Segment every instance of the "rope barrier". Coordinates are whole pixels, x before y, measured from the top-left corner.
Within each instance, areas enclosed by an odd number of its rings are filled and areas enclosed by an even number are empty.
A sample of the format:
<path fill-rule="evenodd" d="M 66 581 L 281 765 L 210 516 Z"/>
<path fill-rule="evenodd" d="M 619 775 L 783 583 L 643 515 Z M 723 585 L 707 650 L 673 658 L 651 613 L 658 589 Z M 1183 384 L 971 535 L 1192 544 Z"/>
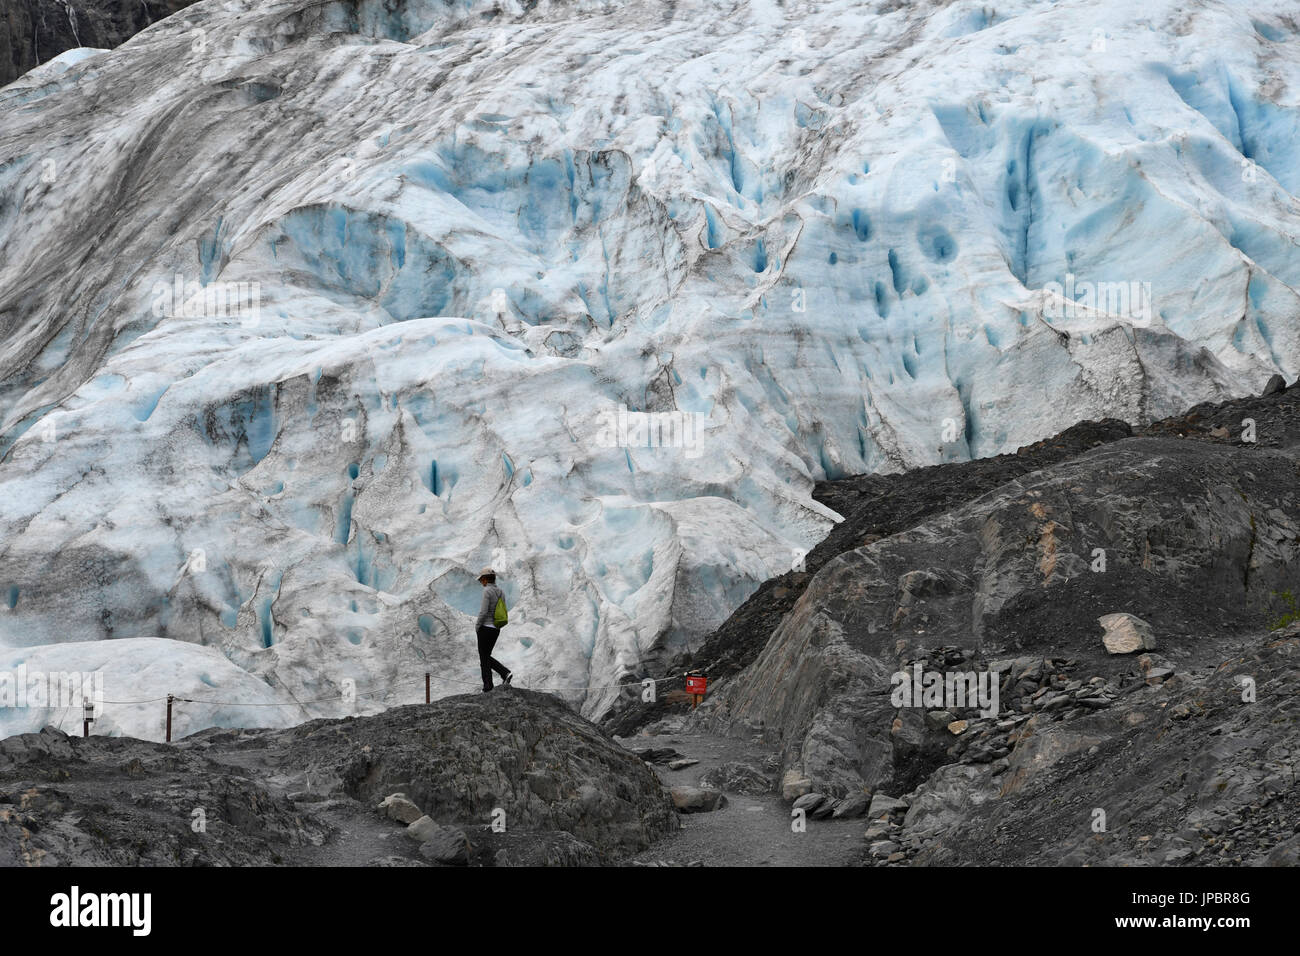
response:
<path fill-rule="evenodd" d="M 391 684 L 382 689 L 354 694 L 343 694 L 300 701 L 280 702 L 249 702 L 219 701 L 207 699 L 196 699 L 173 696 L 174 701 L 203 704 L 248 707 L 302 706 L 310 704 L 340 700 L 348 700 L 363 697 L 370 697 L 385 693 L 396 688 L 413 684 L 418 682 L 407 681 Z"/>
<path fill-rule="evenodd" d="M 168 696 L 163 696 L 161 697 L 137 700 L 122 701 L 112 700 L 102 700 L 101 703 L 122 704 L 129 704 L 150 703 L 167 700 Z"/>
<path fill-rule="evenodd" d="M 176 695 L 170 695 L 134 700 L 102 700 L 103 704 L 129 705 L 160 702 L 170 699 L 176 702 L 245 707 L 288 707 L 376 696 L 404 686 L 416 686 L 424 680 L 393 683 L 383 688 L 362 693 L 342 694 L 299 701 L 275 702 L 252 702 L 213 700 L 202 698 L 187 698 Z M 630 682 L 600 685 L 544 685 L 533 687 L 519 685 L 520 689 L 541 691 L 558 690 L 598 690 L 644 686 L 645 680 L 658 684 L 681 679 L 686 675 L 673 675 L 667 677 L 642 679 Z M 431 680 L 464 686 L 478 686 L 479 682 L 459 680 L 430 674 Z"/>
<path fill-rule="evenodd" d="M 238 707 L 303 707 L 313 704 L 385 695 L 398 688 L 411 686 L 419 681 L 405 681 L 390 684 L 383 688 L 361 693 L 342 694 L 299 701 L 277 702 L 241 702 L 182 697 L 171 694 L 161 697 L 132 700 L 103 700 L 103 704 L 128 705 L 146 704 L 167 701 L 166 724 L 166 741 L 170 742 L 172 738 L 172 707 L 175 702 Z M 685 678 L 688 675 L 673 675 L 665 677 L 644 679 L 605 685 L 545 685 L 538 687 L 520 687 L 529 690 L 600 690 L 630 687 L 643 687 L 647 681 L 655 685 Z M 476 682 L 438 676 L 426 671 L 423 677 L 426 691 L 426 703 L 430 702 L 430 680 L 436 680 L 445 683 L 476 687 Z M 70 704 L 61 715 L 58 726 L 60 730 L 70 708 Z"/>

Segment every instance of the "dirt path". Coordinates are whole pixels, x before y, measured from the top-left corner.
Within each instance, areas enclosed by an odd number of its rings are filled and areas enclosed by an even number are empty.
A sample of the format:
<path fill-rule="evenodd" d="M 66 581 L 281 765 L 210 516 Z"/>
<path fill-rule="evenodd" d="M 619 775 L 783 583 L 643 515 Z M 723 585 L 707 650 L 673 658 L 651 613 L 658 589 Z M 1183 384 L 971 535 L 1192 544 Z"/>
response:
<path fill-rule="evenodd" d="M 211 754 L 218 762 L 246 771 L 274 793 L 288 797 L 332 829 L 322 844 L 285 847 L 280 854 L 282 864 L 296 866 L 428 866 L 419 853 L 419 845 L 406 835 L 405 828 L 384 818 L 355 800 L 335 794 L 329 797 L 325 792 L 329 787 L 301 772 L 282 772 L 261 748 Z"/>
<path fill-rule="evenodd" d="M 726 793 L 727 805 L 719 810 L 681 815 L 681 831 L 626 861 L 628 865 L 765 866 L 852 866 L 861 860 L 865 820 L 807 820 L 805 832 L 792 832 L 790 810 L 777 793 L 755 796 Z M 618 741 L 632 751 L 670 748 L 699 763 L 677 771 L 656 764 L 655 768 L 666 786 L 695 786 L 705 772 L 735 760 L 774 774 L 773 751 L 741 740 L 693 733 L 626 738 Z"/>
<path fill-rule="evenodd" d="M 372 812 L 368 812 L 357 803 L 350 801 L 329 801 L 319 815 L 335 829 L 324 845 L 300 847 L 286 854 L 286 861 L 298 866 L 429 866 L 419 853 L 419 845 L 408 836 L 403 827 Z"/>
<path fill-rule="evenodd" d="M 844 866 L 860 863 L 865 820 L 807 820 L 804 832 L 793 832 L 789 807 L 777 793 L 750 795 L 726 792 L 726 806 L 711 812 L 680 814 L 682 828 L 677 833 L 623 862 L 635 866 Z M 261 749 L 214 754 L 221 762 L 249 773 L 275 792 L 288 795 L 333 829 L 324 843 L 283 849 L 284 864 L 307 866 L 426 865 L 415 842 L 405 835 L 404 829 L 353 800 L 320 792 L 329 789 L 297 772 L 285 773 L 272 766 Z M 666 787 L 698 785 L 701 775 L 730 762 L 744 763 L 774 778 L 776 769 L 775 753 L 769 748 L 733 738 L 693 733 L 615 738 L 622 746 L 633 751 L 672 749 L 697 763 L 676 771 L 658 764 L 652 766 Z"/>

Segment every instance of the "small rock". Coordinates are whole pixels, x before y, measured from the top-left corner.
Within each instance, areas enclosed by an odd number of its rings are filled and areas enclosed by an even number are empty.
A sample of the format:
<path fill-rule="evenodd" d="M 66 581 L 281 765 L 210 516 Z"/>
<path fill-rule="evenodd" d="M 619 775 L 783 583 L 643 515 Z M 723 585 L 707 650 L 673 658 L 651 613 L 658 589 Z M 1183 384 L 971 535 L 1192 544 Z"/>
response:
<path fill-rule="evenodd" d="M 1266 384 L 1260 396 L 1265 397 L 1277 393 L 1281 393 L 1285 391 L 1287 387 L 1283 376 L 1279 374 L 1273 374 Z"/>
<path fill-rule="evenodd" d="M 1105 631 L 1101 640 L 1109 654 L 1127 654 L 1145 649 L 1152 650 L 1156 648 L 1156 642 L 1150 624 L 1125 611 L 1101 616 L 1098 621 Z"/>
<path fill-rule="evenodd" d="M 684 813 L 707 812 L 725 807 L 726 801 L 721 791 L 707 788 L 683 786 L 671 788 L 670 793 L 674 805 L 677 810 Z"/>
<path fill-rule="evenodd" d="M 668 764 L 669 770 L 681 770 L 699 763 L 698 759 L 688 758 L 671 760 Z"/>
<path fill-rule="evenodd" d="M 1171 719 L 1176 720 L 1181 720 L 1189 718 L 1192 713 L 1192 708 L 1185 703 L 1180 703 L 1169 709 L 1169 714 Z"/>
<path fill-rule="evenodd" d="M 866 793 L 858 793 L 850 795 L 836 804 L 832 815 L 836 819 L 859 817 L 866 813 L 870 805 L 871 797 Z"/>
<path fill-rule="evenodd" d="M 419 851 L 421 856 L 434 862 L 446 865 L 467 865 L 469 856 L 469 844 L 465 833 L 459 829 L 439 827 L 437 833 L 429 840 L 422 844 Z"/>
<path fill-rule="evenodd" d="M 954 735 L 960 735 L 968 728 L 968 721 L 964 720 L 955 720 L 947 724 L 947 730 Z"/>
<path fill-rule="evenodd" d="M 435 821 L 427 815 L 423 815 L 408 826 L 406 833 L 411 838 L 422 844 L 434 839 L 441 829 Z"/>
<path fill-rule="evenodd" d="M 407 825 L 413 824 L 423 816 L 422 812 L 405 794 L 396 793 L 389 796 L 379 804 L 377 809 L 388 818 Z"/>
<path fill-rule="evenodd" d="M 1209 433 L 1211 437 L 1219 439 L 1225 439 L 1228 437 L 1229 433 L 1227 428 L 1222 426 L 1217 426 L 1212 428 Z"/>
<path fill-rule="evenodd" d="M 782 781 L 782 798 L 788 801 L 792 801 L 810 792 L 812 787 L 812 781 L 797 770 L 791 769 L 784 774 Z"/>
<path fill-rule="evenodd" d="M 1037 682 L 1041 675 L 1043 670 L 1043 663 L 1041 659 L 1035 661 L 1033 658 L 1016 658 L 1015 665 L 1019 680 L 1030 680 Z"/>
<path fill-rule="evenodd" d="M 926 724 L 929 729 L 935 730 L 948 725 L 954 721 L 955 717 L 951 712 L 945 710 L 927 711 L 926 718 Z"/>
<path fill-rule="evenodd" d="M 808 814 L 811 819 L 820 820 L 830 818 L 840 801 L 832 798 L 829 798 Z"/>
<path fill-rule="evenodd" d="M 811 792 L 797 798 L 793 803 L 792 810 L 803 810 L 809 814 L 822 805 L 827 799 L 826 795 L 814 792 Z"/>
<path fill-rule="evenodd" d="M 683 756 L 673 748 L 649 748 L 635 752 L 643 761 L 653 764 L 667 763 Z"/>
<path fill-rule="evenodd" d="M 909 805 L 907 801 L 882 794 L 877 794 L 872 797 L 868 814 L 873 819 L 878 819 L 895 811 L 907 809 Z"/>
<path fill-rule="evenodd" d="M 900 845 L 892 841 L 880 841 L 870 845 L 869 852 L 872 857 L 878 859 L 883 859 L 900 850 Z"/>

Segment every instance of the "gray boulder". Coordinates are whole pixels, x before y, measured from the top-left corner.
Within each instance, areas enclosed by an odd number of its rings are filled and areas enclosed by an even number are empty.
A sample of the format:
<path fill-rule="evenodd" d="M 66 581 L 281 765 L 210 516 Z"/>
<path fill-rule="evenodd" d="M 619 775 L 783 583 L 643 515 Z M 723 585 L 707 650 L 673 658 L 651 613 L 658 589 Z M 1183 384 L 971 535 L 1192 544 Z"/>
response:
<path fill-rule="evenodd" d="M 813 792 L 799 797 L 793 803 L 792 810 L 802 810 L 806 813 L 811 814 L 828 799 L 826 795 L 821 793 Z"/>
<path fill-rule="evenodd" d="M 1265 397 L 1270 395 L 1284 392 L 1287 388 L 1284 377 L 1279 374 L 1273 374 L 1269 379 L 1261 393 L 1261 397 Z"/>
<path fill-rule="evenodd" d="M 721 791 L 702 787 L 681 786 L 672 788 L 670 792 L 673 805 L 679 811 L 685 813 L 706 812 L 715 810 L 725 806 L 727 802 Z"/>
<path fill-rule="evenodd" d="M 928 729 L 934 730 L 946 727 L 953 722 L 956 718 L 951 712 L 944 710 L 928 711 L 925 716 L 925 722 Z"/>
<path fill-rule="evenodd" d="M 782 780 L 782 799 L 792 801 L 808 793 L 812 787 L 812 781 L 805 775 L 794 769 L 786 770 Z"/>
<path fill-rule="evenodd" d="M 406 831 L 406 835 L 417 842 L 423 844 L 433 839 L 440 831 L 438 824 L 429 816 L 423 815 L 409 825 Z"/>
<path fill-rule="evenodd" d="M 1132 614 L 1123 612 L 1103 615 L 1097 620 L 1104 630 L 1102 642 L 1109 654 L 1127 654 L 1156 648 L 1156 640 L 1149 624 Z"/>
<path fill-rule="evenodd" d="M 449 827 L 439 827 L 433 835 L 420 846 L 420 855 L 429 861 L 445 865 L 468 865 L 470 852 L 469 842 L 463 830 Z"/>
<path fill-rule="evenodd" d="M 872 799 L 870 794 L 860 792 L 849 796 L 837 803 L 832 813 L 835 819 L 860 817 L 868 811 Z"/>
<path fill-rule="evenodd" d="M 809 819 L 820 820 L 827 819 L 832 817 L 835 810 L 840 801 L 829 797 L 817 806 L 808 813 Z"/>
<path fill-rule="evenodd" d="M 423 815 L 421 810 L 403 794 L 398 793 L 391 795 L 378 805 L 378 810 L 389 819 L 405 824 L 411 824 L 420 819 Z"/>

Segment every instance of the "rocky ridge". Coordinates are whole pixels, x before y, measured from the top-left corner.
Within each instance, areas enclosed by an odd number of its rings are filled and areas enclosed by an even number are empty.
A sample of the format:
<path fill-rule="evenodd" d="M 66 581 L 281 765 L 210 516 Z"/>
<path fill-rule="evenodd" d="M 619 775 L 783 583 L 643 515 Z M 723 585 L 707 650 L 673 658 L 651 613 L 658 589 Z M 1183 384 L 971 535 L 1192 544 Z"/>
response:
<path fill-rule="evenodd" d="M 0 740 L 0 865 L 422 865 L 565 865 L 610 863 L 645 848 L 678 826 L 669 796 L 646 764 L 608 739 L 560 701 L 543 694 L 514 690 L 445 698 L 430 705 L 401 706 L 372 717 L 317 720 L 286 730 L 207 730 L 169 745 L 123 737 L 70 737 L 52 729 Z"/>

